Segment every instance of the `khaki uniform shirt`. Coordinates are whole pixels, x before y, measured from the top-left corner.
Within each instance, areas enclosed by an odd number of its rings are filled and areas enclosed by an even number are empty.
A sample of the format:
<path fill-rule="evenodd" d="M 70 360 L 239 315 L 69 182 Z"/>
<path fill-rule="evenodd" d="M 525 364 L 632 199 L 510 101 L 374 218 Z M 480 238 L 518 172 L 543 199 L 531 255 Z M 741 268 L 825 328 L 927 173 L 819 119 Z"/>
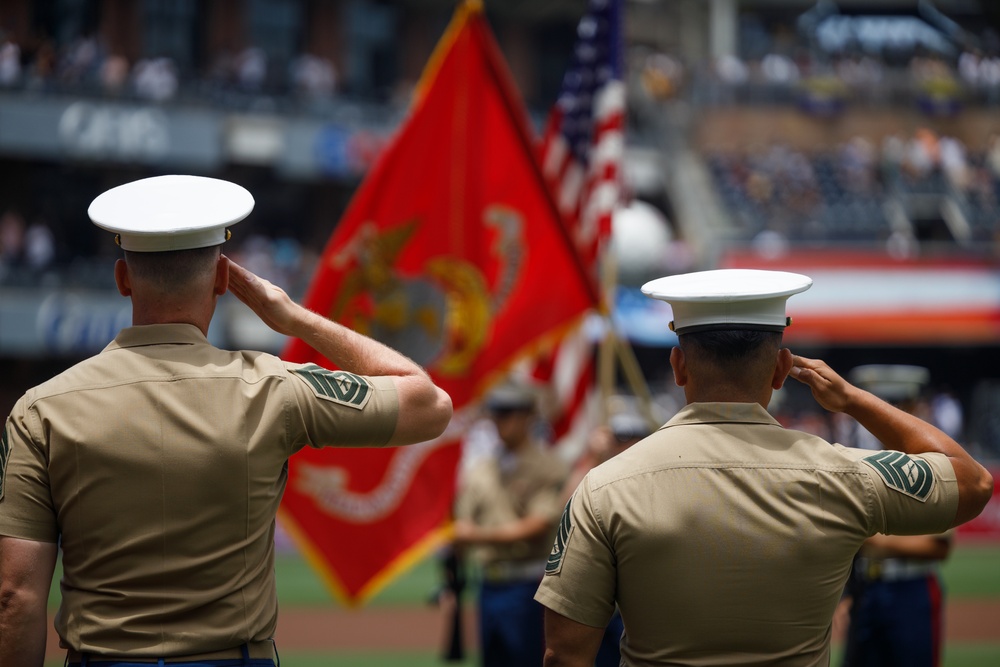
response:
<path fill-rule="evenodd" d="M 556 612 L 585 625 L 604 627 L 618 603 L 626 629 L 621 651 L 626 665 L 829 665 L 831 620 L 847 579 L 853 557 L 864 539 L 876 533 L 926 534 L 947 530 L 957 510 L 957 482 L 950 462 L 940 453 L 909 457 L 898 452 L 877 452 L 844 448 L 811 435 L 784 429 L 757 404 L 704 403 L 688 405 L 655 434 L 590 472 L 578 488 L 563 517 L 552 555 L 535 599 Z"/>
<path fill-rule="evenodd" d="M 478 563 L 485 567 L 502 563 L 544 563 L 551 549 L 556 524 L 563 509 L 560 494 L 568 473 L 567 465 L 538 442 L 532 444 L 515 453 L 508 452 L 502 448 L 496 457 L 488 457 L 473 466 L 461 485 L 456 504 L 456 517 L 481 526 L 499 526 L 529 516 L 536 516 L 550 519 L 553 527 L 552 532 L 531 540 L 508 544 L 479 546 L 472 552 Z"/>
<path fill-rule="evenodd" d="M 65 647 L 98 655 L 171 656 L 217 651 L 273 637 L 277 616 L 273 541 L 276 512 L 287 480 L 287 458 L 305 446 L 382 446 L 394 433 L 399 401 L 390 378 L 367 378 L 310 365 L 291 364 L 265 353 L 225 351 L 211 346 L 198 328 L 183 323 L 126 328 L 100 353 L 26 393 L 14 406 L 3 435 L 7 458 L 0 505 L 0 534 L 36 541 L 61 542 L 63 557 L 62 599 L 55 626 Z"/>

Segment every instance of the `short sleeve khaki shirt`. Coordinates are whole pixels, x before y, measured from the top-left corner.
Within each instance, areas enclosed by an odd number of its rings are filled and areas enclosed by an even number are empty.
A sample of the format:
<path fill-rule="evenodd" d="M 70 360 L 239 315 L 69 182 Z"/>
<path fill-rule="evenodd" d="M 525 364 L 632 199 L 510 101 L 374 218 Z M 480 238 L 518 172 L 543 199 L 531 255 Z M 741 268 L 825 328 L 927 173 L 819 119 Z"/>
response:
<path fill-rule="evenodd" d="M 105 350 L 24 394 L 5 424 L 4 443 L 8 451 L 0 503 L 0 534 L 38 541 L 60 541 L 63 553 L 62 601 L 55 625 L 65 647 L 100 655 L 169 656 L 217 651 L 274 636 L 277 614 L 274 574 L 274 519 L 287 479 L 287 459 L 304 446 L 383 446 L 397 425 L 398 399 L 391 378 L 371 378 L 285 362 L 270 354 L 218 350 L 193 325 L 172 324 L 125 328 Z"/>
<path fill-rule="evenodd" d="M 569 471 L 566 464 L 550 452 L 540 443 L 534 443 L 516 454 L 505 453 L 483 460 L 471 469 L 461 485 L 456 504 L 456 517 L 483 526 L 499 526 L 529 516 L 540 517 L 551 521 L 554 528 L 564 507 L 559 498 Z M 503 562 L 545 561 L 552 546 L 553 533 L 544 535 L 536 539 L 501 545 L 478 546 L 473 553 L 481 566 Z"/>
<path fill-rule="evenodd" d="M 618 604 L 626 627 L 622 653 L 626 665 L 829 665 L 832 616 L 849 574 L 852 558 L 865 538 L 879 532 L 918 534 L 942 532 L 950 526 L 957 508 L 957 482 L 949 460 L 939 453 L 910 458 L 900 453 L 848 449 L 805 433 L 784 429 L 759 404 L 705 403 L 688 405 L 655 434 L 590 472 L 576 491 L 564 515 L 550 561 L 535 599 L 558 613 L 583 624 L 603 628 Z"/>

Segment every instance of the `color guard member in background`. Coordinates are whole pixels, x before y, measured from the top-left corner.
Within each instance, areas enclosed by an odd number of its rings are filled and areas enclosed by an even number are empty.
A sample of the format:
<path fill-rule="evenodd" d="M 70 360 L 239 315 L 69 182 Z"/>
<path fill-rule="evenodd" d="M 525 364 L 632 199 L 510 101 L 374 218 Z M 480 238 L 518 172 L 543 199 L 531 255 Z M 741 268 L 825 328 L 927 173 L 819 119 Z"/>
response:
<path fill-rule="evenodd" d="M 669 356 L 676 383 L 685 390 L 686 406 L 655 433 L 587 474 L 567 507 L 536 599 L 546 606 L 546 667 L 590 667 L 617 602 L 626 628 L 621 646 L 623 665 L 829 665 L 833 616 L 861 542 L 877 533 L 921 535 L 940 532 L 978 516 L 991 496 L 993 482 L 988 472 L 946 434 L 845 381 L 822 361 L 796 356 L 781 346 L 786 299 L 812 285 L 807 276 L 773 271 L 723 270 L 673 276 L 647 283 L 644 293 L 671 303 L 679 344 Z M 790 376 L 808 386 L 821 407 L 852 416 L 890 448 L 882 453 L 846 448 L 805 433 L 784 429 L 766 410 L 772 394 Z"/>
<path fill-rule="evenodd" d="M 455 512 L 455 548 L 469 550 L 480 571 L 479 604 L 479 641 L 482 666 L 487 667 L 530 667 L 543 664 L 543 608 L 532 598 L 543 573 L 563 504 L 561 494 L 568 472 L 566 466 L 534 433 L 537 417 L 537 397 L 530 387 L 507 383 L 495 389 L 486 399 L 485 406 L 496 428 L 501 445 L 495 455 L 484 457 L 471 467 L 460 483 Z"/>
<path fill-rule="evenodd" d="M 452 417 L 451 400 L 418 365 L 391 349 L 295 304 L 283 290 L 243 269 L 220 253 L 230 227 L 251 213 L 254 198 L 240 186 L 216 179 L 173 175 L 140 180 L 109 190 L 94 200 L 88 212 L 96 225 L 115 233 L 125 255 L 113 267 L 119 292 L 132 300 L 132 327 L 123 329 L 103 351 L 29 391 L 17 402 L 3 429 L 0 501 L 0 661 L 4 667 L 41 667 L 46 645 L 46 603 L 59 544 L 63 556 L 62 597 L 55 625 L 71 666 L 96 662 L 103 667 L 125 664 L 273 665 L 277 606 L 274 565 L 275 516 L 287 479 L 287 460 L 303 447 L 405 445 L 438 437 Z M 216 349 L 206 338 L 218 298 L 229 289 L 276 332 L 305 340 L 340 369 L 288 363 L 268 353 Z"/>
<path fill-rule="evenodd" d="M 943 638 L 943 591 L 940 579 L 939 565 L 949 556 L 954 530 L 934 535 L 891 535 L 877 534 L 865 540 L 856 559 L 844 604 L 848 606 L 848 629 L 843 662 L 844 667 L 937 667 L 941 661 Z M 917 404 L 930 379 L 928 368 L 908 365 L 867 365 L 854 368 L 849 375 L 851 382 L 910 414 L 917 414 Z"/>

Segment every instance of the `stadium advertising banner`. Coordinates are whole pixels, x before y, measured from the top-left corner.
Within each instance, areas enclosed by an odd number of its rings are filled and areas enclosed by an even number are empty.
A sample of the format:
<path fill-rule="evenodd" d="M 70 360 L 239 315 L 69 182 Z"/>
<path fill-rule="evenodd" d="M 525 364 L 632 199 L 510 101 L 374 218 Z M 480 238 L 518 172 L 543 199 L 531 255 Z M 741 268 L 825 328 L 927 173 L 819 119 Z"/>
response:
<path fill-rule="evenodd" d="M 893 259 L 884 253 L 805 251 L 796 251 L 777 258 L 767 258 L 751 252 L 736 252 L 725 255 L 720 262 L 720 268 L 752 268 L 788 271 L 808 275 L 814 280 L 813 287 L 789 302 L 794 324 L 786 330 L 785 339 L 791 343 L 866 345 L 896 344 L 953 345 L 996 345 L 1000 339 L 1000 266 L 994 261 L 961 258 L 949 259 Z"/>

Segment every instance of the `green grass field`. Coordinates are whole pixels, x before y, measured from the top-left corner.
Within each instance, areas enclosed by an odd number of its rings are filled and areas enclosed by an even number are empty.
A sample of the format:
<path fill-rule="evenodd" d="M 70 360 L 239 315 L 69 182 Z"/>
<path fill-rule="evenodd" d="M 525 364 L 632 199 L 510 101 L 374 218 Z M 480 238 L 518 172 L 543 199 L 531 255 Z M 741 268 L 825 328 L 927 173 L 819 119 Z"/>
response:
<path fill-rule="evenodd" d="M 960 543 L 943 569 L 947 599 L 1000 599 L 1000 546 L 981 546 Z M 476 663 L 474 655 L 462 663 L 444 663 L 435 653 L 387 652 L 374 648 L 369 652 L 350 652 L 332 651 L 328 653 L 281 651 L 282 667 L 440 667 L 446 664 L 458 667 L 470 667 Z M 282 609 L 293 607 L 322 607 L 336 604 L 321 581 L 301 558 L 295 555 L 281 555 L 276 563 L 279 601 Z M 436 563 L 431 558 L 419 564 L 406 574 L 390 584 L 369 603 L 369 607 L 423 606 L 440 581 Z M 1000 664 L 1000 635 L 991 643 L 951 643 L 946 645 L 943 667 L 989 667 Z M 53 607 L 59 602 L 55 584 L 50 602 Z M 833 665 L 839 665 L 839 654 L 835 646 Z M 45 667 L 60 667 L 61 661 L 47 663 Z"/>

